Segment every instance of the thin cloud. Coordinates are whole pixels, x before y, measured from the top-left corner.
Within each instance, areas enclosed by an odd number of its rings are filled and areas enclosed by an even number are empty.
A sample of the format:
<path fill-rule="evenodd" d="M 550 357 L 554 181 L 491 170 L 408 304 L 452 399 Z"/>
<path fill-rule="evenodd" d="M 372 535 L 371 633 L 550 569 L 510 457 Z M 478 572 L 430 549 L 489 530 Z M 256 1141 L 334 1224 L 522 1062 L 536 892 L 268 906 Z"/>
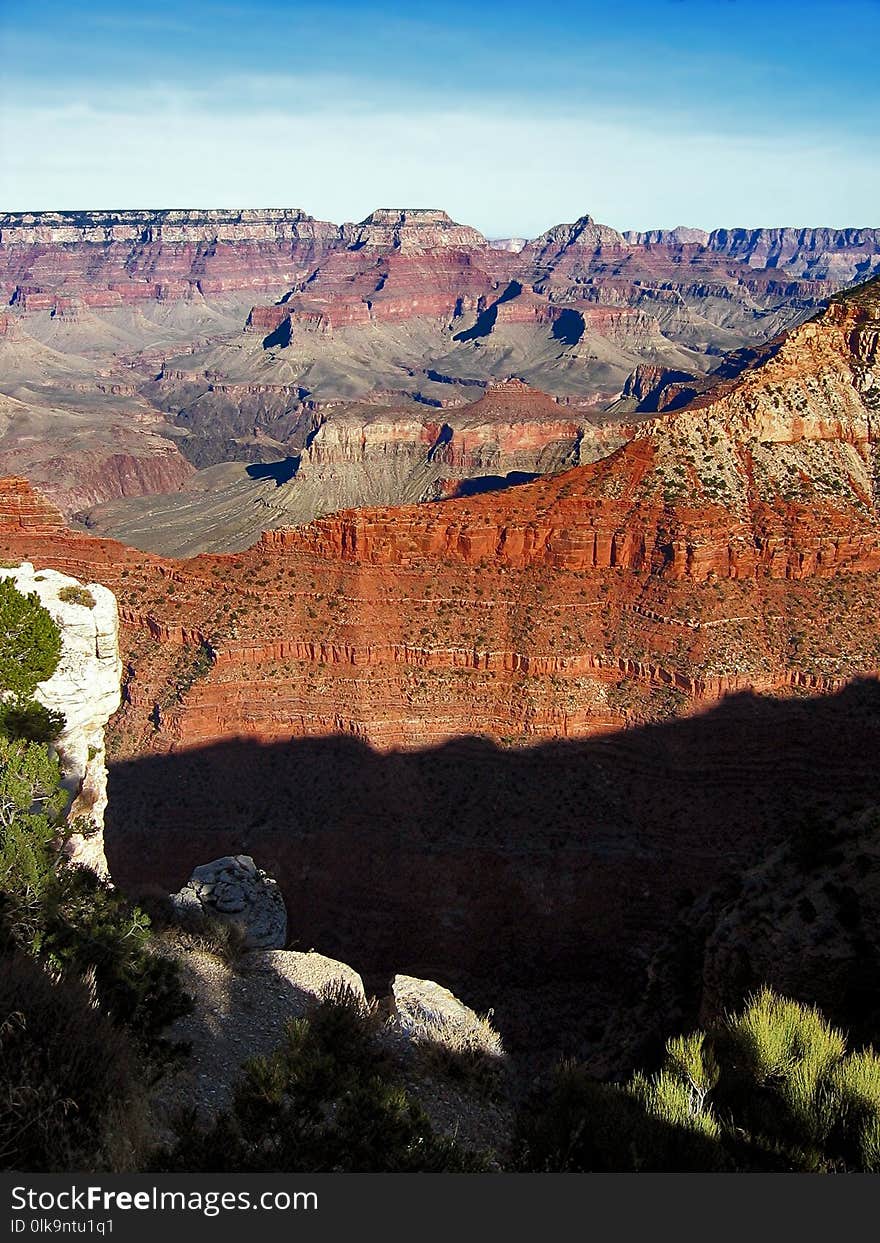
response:
<path fill-rule="evenodd" d="M 805 133 L 781 147 L 766 136 L 743 134 L 722 140 L 710 132 L 672 131 L 659 143 L 654 126 L 637 120 L 534 116 L 522 109 L 476 116 L 466 108 L 406 112 L 355 107 L 349 98 L 330 97 L 319 111 L 304 109 L 288 96 L 294 79 L 260 86 L 261 107 L 246 111 L 212 108 L 210 95 L 168 88 L 162 109 L 156 107 L 156 91 L 134 91 L 98 108 L 93 97 L 35 107 L 7 106 L 0 121 L 4 158 L 0 193 L 4 210 L 115 206 L 301 206 L 315 215 L 332 220 L 359 219 L 378 204 L 436 205 L 491 234 L 533 234 L 587 212 L 621 229 L 678 225 L 872 224 L 880 190 L 880 169 L 869 153 Z"/>

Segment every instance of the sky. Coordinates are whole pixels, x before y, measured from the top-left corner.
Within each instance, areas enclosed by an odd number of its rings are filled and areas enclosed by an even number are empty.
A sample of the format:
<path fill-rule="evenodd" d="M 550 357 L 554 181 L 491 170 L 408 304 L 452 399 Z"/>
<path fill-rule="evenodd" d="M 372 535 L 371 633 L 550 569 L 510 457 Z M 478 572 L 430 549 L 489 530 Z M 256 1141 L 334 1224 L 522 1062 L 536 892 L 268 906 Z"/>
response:
<path fill-rule="evenodd" d="M 376 206 L 439 207 L 490 236 L 531 236 L 587 213 L 620 229 L 676 226 L 880 225 L 880 78 L 876 66 L 880 0 L 584 0 L 468 0 L 332 3 L 267 0 L 258 4 L 155 0 L 145 4 L 0 0 L 0 211 L 182 207 L 300 207 L 323 220 L 360 220 Z"/>

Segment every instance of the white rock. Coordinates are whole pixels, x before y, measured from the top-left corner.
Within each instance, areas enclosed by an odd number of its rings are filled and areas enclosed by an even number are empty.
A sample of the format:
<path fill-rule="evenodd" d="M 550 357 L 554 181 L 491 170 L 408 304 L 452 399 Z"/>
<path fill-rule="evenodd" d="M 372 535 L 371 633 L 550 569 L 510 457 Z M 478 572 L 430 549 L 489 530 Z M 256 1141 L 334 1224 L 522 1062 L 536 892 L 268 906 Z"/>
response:
<path fill-rule="evenodd" d="M 333 988 L 345 988 L 351 991 L 363 1005 L 367 1005 L 363 982 L 359 974 L 350 966 L 313 951 L 305 952 L 279 949 L 269 950 L 256 950 L 242 957 L 240 966 L 245 971 L 264 973 L 282 981 L 301 993 L 319 998 Z"/>
<path fill-rule="evenodd" d="M 27 595 L 34 591 L 59 628 L 62 640 L 61 658 L 53 677 L 38 685 L 34 697 L 47 708 L 64 714 L 65 728 L 55 744 L 65 786 L 72 798 L 66 815 L 71 823 L 82 816 L 93 825 L 87 835 L 75 834 L 67 844 L 69 858 L 104 875 L 108 874 L 103 840 L 104 814 L 107 803 L 107 777 L 104 732 L 107 721 L 120 705 L 122 664 L 119 649 L 119 618 L 115 595 L 102 584 L 89 583 L 84 586 L 94 600 L 94 607 L 59 599 L 59 592 L 66 587 L 83 588 L 79 581 L 54 569 L 37 569 L 26 561 L 17 568 L 0 568 L 0 578 L 12 580 L 18 592 Z"/>
<path fill-rule="evenodd" d="M 390 1001 L 391 1012 L 402 1033 L 416 1043 L 427 1043 L 443 1045 L 454 1052 L 483 1053 L 492 1057 L 503 1057 L 502 1039 L 489 1022 L 463 1003 L 449 990 L 434 981 L 398 974 L 392 981 Z"/>
<path fill-rule="evenodd" d="M 194 869 L 185 887 L 171 897 L 177 913 L 185 917 L 198 913 L 236 925 L 243 933 L 246 945 L 253 948 L 279 948 L 285 945 L 287 930 L 287 917 L 284 901 L 276 881 L 258 867 L 250 856 L 238 855 L 219 858 Z"/>

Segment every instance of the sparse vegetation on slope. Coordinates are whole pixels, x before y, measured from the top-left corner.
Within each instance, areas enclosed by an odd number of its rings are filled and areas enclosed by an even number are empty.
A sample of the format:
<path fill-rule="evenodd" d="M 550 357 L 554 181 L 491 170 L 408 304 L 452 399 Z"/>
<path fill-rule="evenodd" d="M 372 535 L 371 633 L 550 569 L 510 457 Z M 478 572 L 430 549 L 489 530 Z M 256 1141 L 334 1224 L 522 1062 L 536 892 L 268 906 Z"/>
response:
<path fill-rule="evenodd" d="M 96 602 L 94 596 L 88 589 L 81 586 L 72 585 L 63 587 L 58 591 L 58 597 L 62 602 L 69 603 L 88 608 L 94 608 Z"/>
<path fill-rule="evenodd" d="M 86 868 L 69 865 L 56 847 L 65 832 L 59 818 L 67 798 L 60 786 L 57 763 L 40 744 L 0 740 L 0 943 L 7 952 L 15 949 L 32 955 L 54 975 L 79 979 L 89 974 L 97 1006 L 112 1020 L 128 1025 L 146 1048 L 154 1045 L 164 1027 L 187 1008 L 172 962 L 151 952 L 148 916 L 105 881 Z"/>
<path fill-rule="evenodd" d="M 61 633 L 35 595 L 24 597 L 5 579 L 0 584 L 0 688 L 6 697 L 0 716 L 0 1163 L 38 1170 L 65 1168 L 124 1168 L 137 1163 L 143 1137 L 139 1125 L 145 1102 L 146 1060 L 167 1052 L 160 1035 L 165 1026 L 189 1007 L 171 961 L 151 951 L 149 920 L 115 888 L 90 870 L 68 864 L 61 848 L 67 835 L 85 828 L 63 820 L 69 797 L 62 785 L 58 760 L 48 744 L 63 725 L 63 719 L 28 697 L 57 669 L 61 651 Z"/>
<path fill-rule="evenodd" d="M 128 1031 L 110 1021 L 96 1004 L 91 974 L 83 980 L 53 977 L 40 963 L 20 951 L 6 952 L 0 957 L 0 1167 L 42 1171 L 89 1169 L 112 1170 L 136 1169 L 144 1158 L 146 1101 L 143 1069 Z"/>
<path fill-rule="evenodd" d="M 380 1022 L 375 1011 L 346 988 L 329 992 L 308 1017 L 290 1022 L 285 1042 L 271 1055 L 249 1060 L 235 1092 L 232 1111 L 221 1113 L 209 1127 L 200 1127 L 192 1112 L 178 1116 L 176 1145 L 156 1156 L 159 1169 L 186 1171 L 291 1172 L 344 1171 L 395 1172 L 474 1172 L 487 1168 L 484 1161 L 434 1133 L 429 1120 L 400 1083 L 393 1064 L 378 1038 Z"/>
<path fill-rule="evenodd" d="M 520 1129 L 523 1168 L 562 1171 L 677 1171 L 876 1172 L 880 1167 L 880 1059 L 871 1046 L 848 1054 L 845 1034 L 830 1025 L 817 1009 L 761 989 L 742 1009 L 707 1030 L 668 1039 L 661 1067 L 652 1074 L 637 1073 L 623 1086 L 599 1083 L 574 1063 L 562 1066 L 547 1091 L 535 1096 L 523 1112 Z"/>

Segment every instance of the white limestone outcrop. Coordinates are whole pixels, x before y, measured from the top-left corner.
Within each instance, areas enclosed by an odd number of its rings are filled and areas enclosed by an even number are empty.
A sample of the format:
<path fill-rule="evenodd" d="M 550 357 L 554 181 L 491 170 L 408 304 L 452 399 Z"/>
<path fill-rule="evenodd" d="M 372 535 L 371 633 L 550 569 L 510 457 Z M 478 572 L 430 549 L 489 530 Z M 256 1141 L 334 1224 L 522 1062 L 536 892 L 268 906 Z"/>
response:
<path fill-rule="evenodd" d="M 107 803 L 107 777 L 104 730 L 108 719 L 119 708 L 122 665 L 119 650 L 119 620 L 116 598 L 108 588 L 94 583 L 83 585 L 73 578 L 52 569 L 37 569 L 27 561 L 18 567 L 0 569 L 0 577 L 12 580 L 17 590 L 26 595 L 34 591 L 59 628 L 62 640 L 61 658 L 53 676 L 38 686 L 34 696 L 48 709 L 64 714 L 65 726 L 55 745 L 62 771 L 63 783 L 71 797 L 67 813 L 68 822 L 82 821 L 90 826 L 86 831 L 72 834 L 65 851 L 71 860 L 92 868 L 102 875 L 108 874 L 103 839 L 104 815 Z M 69 599 L 59 598 L 64 589 L 80 589 Z M 76 602 L 75 594 L 80 594 L 82 602 Z"/>

